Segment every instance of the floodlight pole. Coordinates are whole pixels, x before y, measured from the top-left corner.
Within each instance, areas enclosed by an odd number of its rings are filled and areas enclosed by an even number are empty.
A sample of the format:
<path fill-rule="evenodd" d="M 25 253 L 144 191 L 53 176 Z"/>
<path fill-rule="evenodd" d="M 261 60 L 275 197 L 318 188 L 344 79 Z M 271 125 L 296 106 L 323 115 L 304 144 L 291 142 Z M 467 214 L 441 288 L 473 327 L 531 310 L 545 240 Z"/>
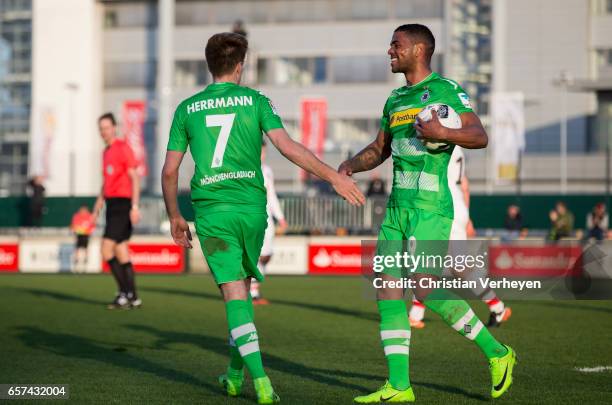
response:
<path fill-rule="evenodd" d="M 569 89 L 573 82 L 573 79 L 570 73 L 563 69 L 560 73 L 559 77 L 553 80 L 554 85 L 561 87 L 561 109 L 560 132 L 560 186 L 562 194 L 567 194 L 567 130 L 568 120 L 567 97 Z"/>
<path fill-rule="evenodd" d="M 561 188 L 561 193 L 565 195 L 567 192 L 567 123 L 568 119 L 567 104 L 567 84 L 563 83 L 562 86 L 562 117 L 560 129 L 560 150 Z"/>
<path fill-rule="evenodd" d="M 172 51 L 173 45 L 173 38 L 175 19 L 175 0 L 159 0 L 158 5 L 158 55 L 157 62 L 158 66 L 157 85 L 157 128 L 155 161 L 154 169 L 158 176 L 161 172 L 165 158 L 165 149 L 171 124 L 173 103 L 173 80 L 174 56 Z M 153 191 L 157 194 L 161 194 L 161 182 L 154 182 Z"/>
<path fill-rule="evenodd" d="M 79 90 L 79 85 L 76 83 L 70 82 L 64 84 L 69 93 L 69 140 L 70 138 L 69 147 L 69 159 L 68 163 L 69 171 L 69 194 L 71 197 L 76 195 L 76 158 L 75 145 L 76 139 L 75 126 L 74 122 L 76 118 L 75 111 L 75 101 L 76 95 Z"/>

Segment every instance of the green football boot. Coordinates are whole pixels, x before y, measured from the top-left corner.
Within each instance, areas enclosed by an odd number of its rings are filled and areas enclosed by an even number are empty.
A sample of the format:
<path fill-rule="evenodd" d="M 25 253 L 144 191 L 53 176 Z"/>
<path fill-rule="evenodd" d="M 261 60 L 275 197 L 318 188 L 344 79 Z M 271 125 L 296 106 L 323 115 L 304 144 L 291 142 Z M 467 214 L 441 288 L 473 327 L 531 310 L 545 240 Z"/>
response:
<path fill-rule="evenodd" d="M 244 377 L 243 371 L 233 370 L 228 367 L 227 373 L 219 376 L 218 381 L 221 386 L 226 392 L 228 395 L 233 397 L 238 396 L 241 394 Z"/>
<path fill-rule="evenodd" d="M 401 391 L 392 387 L 390 383 L 386 381 L 385 385 L 375 392 L 368 395 L 360 396 L 354 398 L 355 403 L 369 404 L 372 403 L 393 403 L 414 402 L 415 398 L 412 387 Z"/>
<path fill-rule="evenodd" d="M 259 378 L 253 380 L 257 396 L 258 404 L 272 404 L 280 402 L 280 398 L 275 392 L 268 376 Z"/>
<path fill-rule="evenodd" d="M 517 361 L 515 352 L 511 347 L 504 345 L 508 350 L 507 354 L 501 357 L 493 358 L 489 360 L 489 365 L 492 381 L 492 388 L 491 392 L 492 398 L 498 398 L 504 394 L 508 390 L 512 383 L 513 379 L 512 377 L 513 369 Z"/>

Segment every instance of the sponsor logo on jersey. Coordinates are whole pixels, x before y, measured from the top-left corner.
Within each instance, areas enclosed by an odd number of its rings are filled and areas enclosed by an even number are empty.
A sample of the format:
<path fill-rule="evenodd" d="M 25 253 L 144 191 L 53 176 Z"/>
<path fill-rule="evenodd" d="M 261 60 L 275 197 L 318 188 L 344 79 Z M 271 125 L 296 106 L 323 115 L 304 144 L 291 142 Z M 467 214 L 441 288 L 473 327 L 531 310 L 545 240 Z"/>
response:
<path fill-rule="evenodd" d="M 423 108 L 412 108 L 396 112 L 391 115 L 390 124 L 390 128 L 392 128 L 403 125 L 410 124 L 414 123 L 416 119 L 417 115 Z"/>
<path fill-rule="evenodd" d="M 465 93 L 458 93 L 458 96 L 463 105 L 467 108 L 472 109 L 471 101 L 470 100 L 469 96 Z"/>

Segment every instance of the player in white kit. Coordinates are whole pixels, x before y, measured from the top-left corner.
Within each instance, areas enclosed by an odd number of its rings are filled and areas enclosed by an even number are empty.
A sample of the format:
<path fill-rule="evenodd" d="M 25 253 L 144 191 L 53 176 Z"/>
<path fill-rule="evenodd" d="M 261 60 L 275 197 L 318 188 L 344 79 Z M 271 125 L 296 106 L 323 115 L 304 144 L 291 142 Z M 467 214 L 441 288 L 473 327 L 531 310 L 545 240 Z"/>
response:
<path fill-rule="evenodd" d="M 461 147 L 455 146 L 448 165 L 448 182 L 453 201 L 454 211 L 454 217 L 450 234 L 451 248 L 452 250 L 452 241 L 460 241 L 467 240 L 468 234 L 468 230 L 471 226 L 471 222 L 469 216 L 469 203 L 470 199 L 469 190 L 469 183 L 465 173 L 465 158 Z M 487 326 L 498 326 L 503 322 L 510 318 L 512 312 L 510 307 L 506 307 L 502 301 L 498 298 L 493 290 L 489 288 L 483 289 L 472 291 L 488 305 L 490 312 L 490 317 Z M 423 321 L 425 310 L 425 306 L 420 301 L 413 299 L 412 306 L 409 314 L 410 326 L 416 328 L 422 328 L 426 325 Z M 453 272 L 454 275 L 460 276 L 460 273 Z M 461 244 L 455 245 L 459 248 Z"/>
<path fill-rule="evenodd" d="M 262 172 L 264 179 L 264 183 L 267 193 L 267 208 L 268 222 L 264 237 L 264 240 L 258 263 L 258 267 L 261 273 L 265 275 L 266 267 L 272 256 L 274 239 L 276 231 L 275 220 L 278 222 L 279 230 L 282 233 L 287 229 L 287 224 L 283 213 L 275 190 L 273 173 L 270 167 L 264 163 L 266 155 L 266 145 L 263 141 L 261 154 L 262 168 Z M 263 305 L 270 304 L 268 300 L 262 297 L 259 283 L 252 278 L 250 290 L 254 305 Z"/>

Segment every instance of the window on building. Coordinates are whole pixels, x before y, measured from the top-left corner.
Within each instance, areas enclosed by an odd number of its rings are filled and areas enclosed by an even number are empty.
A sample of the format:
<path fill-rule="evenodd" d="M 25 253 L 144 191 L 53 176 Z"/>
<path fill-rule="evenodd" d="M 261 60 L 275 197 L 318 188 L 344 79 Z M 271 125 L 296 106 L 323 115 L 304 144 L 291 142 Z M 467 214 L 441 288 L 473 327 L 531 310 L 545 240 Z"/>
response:
<path fill-rule="evenodd" d="M 181 60 L 177 62 L 176 60 L 174 74 L 175 78 L 174 82 L 177 87 L 197 87 L 205 85 L 210 82 L 206 61 L 200 60 Z"/>
<path fill-rule="evenodd" d="M 0 154 L 0 191 L 1 195 L 19 194 L 23 192 L 25 183 L 28 164 L 28 146 L 30 119 L 31 89 L 30 77 L 31 69 L 31 10 L 32 4 L 31 0 L 0 0 Z"/>
<path fill-rule="evenodd" d="M 334 82 L 339 83 L 361 83 L 384 82 L 389 80 L 390 76 L 389 57 L 382 55 L 378 56 L 343 56 L 331 58 L 331 72 Z"/>
<path fill-rule="evenodd" d="M 4 0 L 0 2 L 0 13 L 7 11 L 30 11 L 32 7 L 31 0 Z"/>
<path fill-rule="evenodd" d="M 336 19 L 341 20 L 378 19 L 385 19 L 389 18 L 390 11 L 389 6 L 389 0 L 383 0 L 373 1 L 369 0 L 340 0 L 336 2 Z"/>
<path fill-rule="evenodd" d="M 395 0 L 394 8 L 395 18 L 408 18 L 412 19 L 419 18 L 438 18 L 443 16 L 443 6 L 444 8 L 443 0 Z"/>
<path fill-rule="evenodd" d="M 289 22 L 306 21 L 310 22 L 321 21 L 327 21 L 333 19 L 334 11 L 334 2 L 331 0 L 296 0 L 292 1 L 278 1 L 273 3 L 273 19 L 277 22 Z"/>
<path fill-rule="evenodd" d="M 105 4 L 104 17 L 104 27 L 109 28 L 149 27 L 155 27 L 158 23 L 158 9 L 156 1 L 142 1 L 144 2 L 122 3 L 109 3 Z"/>
<path fill-rule="evenodd" d="M 220 2 L 198 2 L 186 1 L 184 2 L 177 2 L 175 9 L 175 20 L 177 25 L 182 26 L 205 24 L 231 24 L 239 19 L 249 23 L 261 23 L 269 21 L 274 5 L 275 1 L 242 1 Z"/>
<path fill-rule="evenodd" d="M 5 70 L 7 74 L 14 74 L 29 73 L 31 70 L 31 22 L 28 20 L 15 20 L 11 19 L 0 24 L 0 60 L 4 66 L 0 67 L 0 71 Z"/>
<path fill-rule="evenodd" d="M 286 84 L 301 85 L 307 85 L 326 82 L 328 77 L 327 70 L 327 58 L 323 57 L 282 57 L 280 58 L 259 58 L 257 62 L 257 79 L 259 84 L 271 84 L 282 85 Z"/>
<path fill-rule="evenodd" d="M 129 87 L 146 87 L 151 88 L 155 86 L 156 74 L 156 62 L 106 62 L 104 66 L 104 85 L 106 88 Z"/>

